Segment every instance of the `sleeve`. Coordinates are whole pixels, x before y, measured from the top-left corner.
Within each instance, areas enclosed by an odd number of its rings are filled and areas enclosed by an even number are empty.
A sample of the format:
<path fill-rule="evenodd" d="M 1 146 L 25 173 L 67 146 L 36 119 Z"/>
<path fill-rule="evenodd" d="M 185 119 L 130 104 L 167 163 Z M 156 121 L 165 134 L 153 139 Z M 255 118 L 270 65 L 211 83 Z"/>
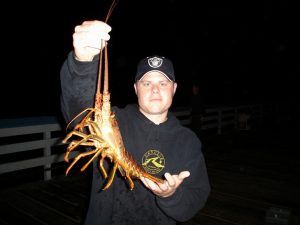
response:
<path fill-rule="evenodd" d="M 61 90 L 61 110 L 64 118 L 67 123 L 75 116 L 83 110 L 89 107 L 93 107 L 94 98 L 95 98 L 96 83 L 98 67 L 98 61 L 99 57 L 95 57 L 92 62 L 81 62 L 76 60 L 73 51 L 69 53 L 67 58 L 63 64 L 60 72 Z"/>
<path fill-rule="evenodd" d="M 197 212 L 203 208 L 207 200 L 211 190 L 207 173 L 207 171 L 204 157 L 201 150 L 201 144 L 200 139 L 192 142 L 185 147 L 190 149 L 182 149 L 181 153 L 182 152 L 188 153 L 181 158 L 185 162 L 184 166 L 185 170 L 190 171 L 190 176 L 183 181 L 183 182 L 172 196 L 165 198 L 161 198 L 157 197 L 157 203 L 162 210 L 169 216 L 180 222 L 184 222 L 192 218 Z"/>

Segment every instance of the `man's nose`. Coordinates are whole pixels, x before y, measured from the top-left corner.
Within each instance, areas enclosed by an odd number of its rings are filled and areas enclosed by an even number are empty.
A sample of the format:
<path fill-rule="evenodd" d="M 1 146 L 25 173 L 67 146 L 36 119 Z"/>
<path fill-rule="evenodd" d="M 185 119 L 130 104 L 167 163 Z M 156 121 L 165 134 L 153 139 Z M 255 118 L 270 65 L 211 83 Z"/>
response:
<path fill-rule="evenodd" d="M 153 85 L 152 90 L 153 93 L 158 93 L 159 91 L 159 87 L 157 85 Z"/>

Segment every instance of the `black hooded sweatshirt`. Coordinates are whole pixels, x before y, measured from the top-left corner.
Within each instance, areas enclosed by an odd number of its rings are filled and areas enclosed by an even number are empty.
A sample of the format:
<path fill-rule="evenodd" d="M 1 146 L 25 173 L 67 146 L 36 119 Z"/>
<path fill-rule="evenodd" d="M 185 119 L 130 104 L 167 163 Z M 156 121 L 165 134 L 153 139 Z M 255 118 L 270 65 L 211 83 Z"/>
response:
<path fill-rule="evenodd" d="M 105 180 L 99 169 L 99 161 L 93 160 L 93 177 L 88 211 L 85 220 L 85 225 L 175 225 L 177 221 L 182 222 L 189 220 L 205 205 L 210 192 L 210 186 L 206 169 L 205 160 L 202 153 L 200 140 L 189 128 L 182 126 L 177 118 L 169 111 L 168 118 L 164 123 L 156 125 L 141 113 L 136 104 L 130 104 L 123 108 L 113 107 L 121 133 L 126 150 L 130 153 L 138 164 L 149 173 L 157 177 L 163 178 L 164 173 L 178 174 L 183 171 L 189 171 L 190 175 L 183 182 L 172 196 L 164 198 L 156 196 L 144 186 L 140 180 L 134 180 L 134 189 L 130 190 L 126 179 L 120 175 L 115 177 L 111 186 L 106 190 L 102 190 Z M 74 59 L 74 55 L 72 51 L 61 68 L 61 106 L 64 118 L 68 122 L 81 111 L 89 107 L 94 107 L 94 100 L 97 78 L 98 60 L 97 56 L 92 62 L 80 62 Z M 107 159 L 105 166 L 107 173 L 111 170 L 111 163 Z"/>

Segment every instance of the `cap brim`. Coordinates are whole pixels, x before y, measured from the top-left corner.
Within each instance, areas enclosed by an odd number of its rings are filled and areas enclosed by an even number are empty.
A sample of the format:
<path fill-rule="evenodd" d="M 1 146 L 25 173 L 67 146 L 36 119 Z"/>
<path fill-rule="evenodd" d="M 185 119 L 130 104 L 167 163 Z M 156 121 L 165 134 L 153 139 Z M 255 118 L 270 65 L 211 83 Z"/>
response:
<path fill-rule="evenodd" d="M 163 72 L 159 70 L 152 70 L 150 71 L 149 71 L 145 73 L 138 79 L 136 80 L 141 80 L 144 76 L 151 72 L 158 72 L 165 76 L 169 81 L 174 81 L 172 80 L 168 77 L 168 75 Z"/>

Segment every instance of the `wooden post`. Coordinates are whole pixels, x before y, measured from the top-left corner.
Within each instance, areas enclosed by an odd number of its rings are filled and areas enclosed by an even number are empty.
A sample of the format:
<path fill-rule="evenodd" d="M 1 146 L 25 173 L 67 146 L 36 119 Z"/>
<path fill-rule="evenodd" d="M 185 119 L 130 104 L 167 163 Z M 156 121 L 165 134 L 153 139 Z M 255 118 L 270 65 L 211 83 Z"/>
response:
<path fill-rule="evenodd" d="M 50 180 L 51 178 L 51 162 L 44 165 L 44 180 Z M 50 145 L 46 145 L 43 150 L 44 157 L 47 157 L 51 155 L 51 147 Z M 49 131 L 43 133 L 43 139 L 46 140 L 50 139 L 51 137 L 51 132 Z"/>

